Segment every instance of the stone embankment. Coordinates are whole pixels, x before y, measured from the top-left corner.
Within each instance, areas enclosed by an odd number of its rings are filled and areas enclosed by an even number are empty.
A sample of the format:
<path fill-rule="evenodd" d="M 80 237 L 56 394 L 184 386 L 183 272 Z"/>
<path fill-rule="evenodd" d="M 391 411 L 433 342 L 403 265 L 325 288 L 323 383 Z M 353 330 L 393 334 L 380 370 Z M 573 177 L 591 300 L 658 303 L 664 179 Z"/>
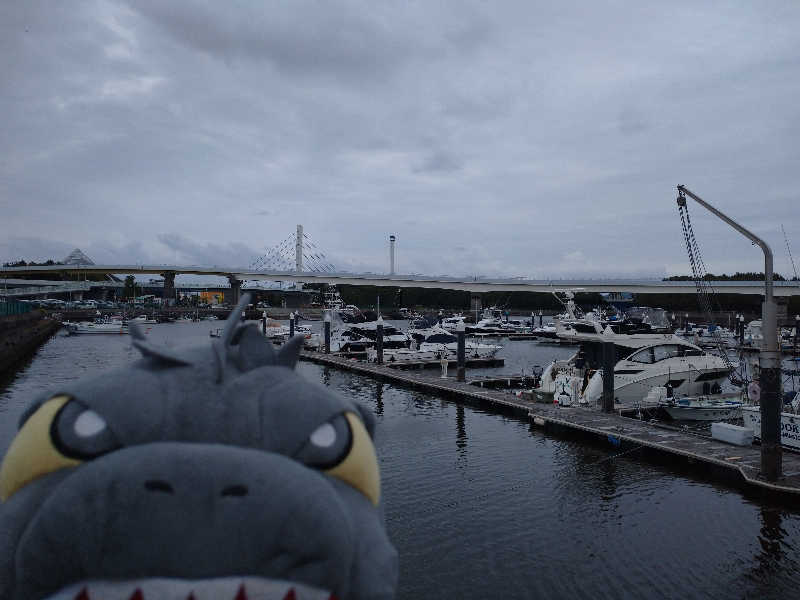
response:
<path fill-rule="evenodd" d="M 23 362 L 35 353 L 37 349 L 55 333 L 62 326 L 59 321 L 46 317 L 41 313 L 36 311 L 19 315 L 13 315 L 0 317 L 0 378 L 7 377 Z"/>

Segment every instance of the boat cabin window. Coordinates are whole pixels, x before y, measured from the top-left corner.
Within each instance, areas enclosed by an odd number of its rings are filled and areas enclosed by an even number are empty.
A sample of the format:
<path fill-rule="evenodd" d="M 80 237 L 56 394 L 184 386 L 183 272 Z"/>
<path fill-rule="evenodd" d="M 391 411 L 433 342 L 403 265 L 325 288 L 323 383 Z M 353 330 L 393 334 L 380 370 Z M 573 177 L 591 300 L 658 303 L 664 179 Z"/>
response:
<path fill-rule="evenodd" d="M 634 362 L 650 364 L 654 362 L 653 352 L 653 348 L 644 348 L 631 356 L 628 360 Z"/>
<path fill-rule="evenodd" d="M 655 363 L 656 362 L 672 358 L 679 357 L 682 353 L 679 345 L 661 345 L 653 347 Z"/>

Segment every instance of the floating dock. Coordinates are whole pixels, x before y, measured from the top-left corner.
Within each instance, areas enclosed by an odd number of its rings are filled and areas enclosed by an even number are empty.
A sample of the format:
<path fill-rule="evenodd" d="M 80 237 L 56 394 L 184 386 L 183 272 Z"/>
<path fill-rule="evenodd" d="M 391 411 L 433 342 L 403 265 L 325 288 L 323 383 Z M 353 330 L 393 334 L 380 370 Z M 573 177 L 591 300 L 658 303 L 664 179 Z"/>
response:
<path fill-rule="evenodd" d="M 756 445 L 743 447 L 726 444 L 706 436 L 660 424 L 625 417 L 619 412 L 605 413 L 596 408 L 573 407 L 567 408 L 530 401 L 507 392 L 456 381 L 454 377 L 439 378 L 412 371 L 400 371 L 387 365 L 379 365 L 323 353 L 303 351 L 299 358 L 322 365 L 349 371 L 396 384 L 453 397 L 463 402 L 476 404 L 529 419 L 533 425 L 554 431 L 582 433 L 626 450 L 642 449 L 696 465 L 703 465 L 720 474 L 734 477 L 735 481 L 748 487 L 775 495 L 787 495 L 800 498 L 800 454 L 783 451 L 783 476 L 778 482 L 768 482 L 760 477 L 760 448 Z"/>
<path fill-rule="evenodd" d="M 390 368 L 398 370 L 409 370 L 431 368 L 441 368 L 441 360 L 436 360 L 432 361 L 408 361 L 384 362 L 384 365 Z M 466 358 L 466 368 L 478 368 L 501 367 L 505 364 L 503 358 Z M 457 360 L 448 360 L 448 368 L 453 367 L 457 367 Z"/>

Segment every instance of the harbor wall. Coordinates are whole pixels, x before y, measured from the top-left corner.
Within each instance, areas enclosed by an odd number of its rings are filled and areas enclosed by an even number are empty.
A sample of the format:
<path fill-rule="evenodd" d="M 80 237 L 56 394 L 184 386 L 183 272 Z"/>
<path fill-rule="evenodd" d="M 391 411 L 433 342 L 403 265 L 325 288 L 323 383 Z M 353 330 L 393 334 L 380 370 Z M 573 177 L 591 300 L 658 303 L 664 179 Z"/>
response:
<path fill-rule="evenodd" d="M 0 317 L 0 379 L 9 376 L 22 363 L 35 353 L 41 345 L 49 339 L 62 326 L 59 321 L 48 318 L 38 310 L 19 315 L 13 315 Z"/>

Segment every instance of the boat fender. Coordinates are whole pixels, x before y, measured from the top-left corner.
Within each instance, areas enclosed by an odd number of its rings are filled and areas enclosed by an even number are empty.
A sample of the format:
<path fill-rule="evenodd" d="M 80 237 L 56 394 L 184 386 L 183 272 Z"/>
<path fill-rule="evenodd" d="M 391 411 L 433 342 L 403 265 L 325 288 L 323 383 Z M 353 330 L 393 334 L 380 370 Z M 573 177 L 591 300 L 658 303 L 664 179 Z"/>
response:
<path fill-rule="evenodd" d="M 602 395 L 603 386 L 602 375 L 602 370 L 597 370 L 589 380 L 583 394 L 583 401 L 589 404 L 594 404 L 598 402 Z"/>

